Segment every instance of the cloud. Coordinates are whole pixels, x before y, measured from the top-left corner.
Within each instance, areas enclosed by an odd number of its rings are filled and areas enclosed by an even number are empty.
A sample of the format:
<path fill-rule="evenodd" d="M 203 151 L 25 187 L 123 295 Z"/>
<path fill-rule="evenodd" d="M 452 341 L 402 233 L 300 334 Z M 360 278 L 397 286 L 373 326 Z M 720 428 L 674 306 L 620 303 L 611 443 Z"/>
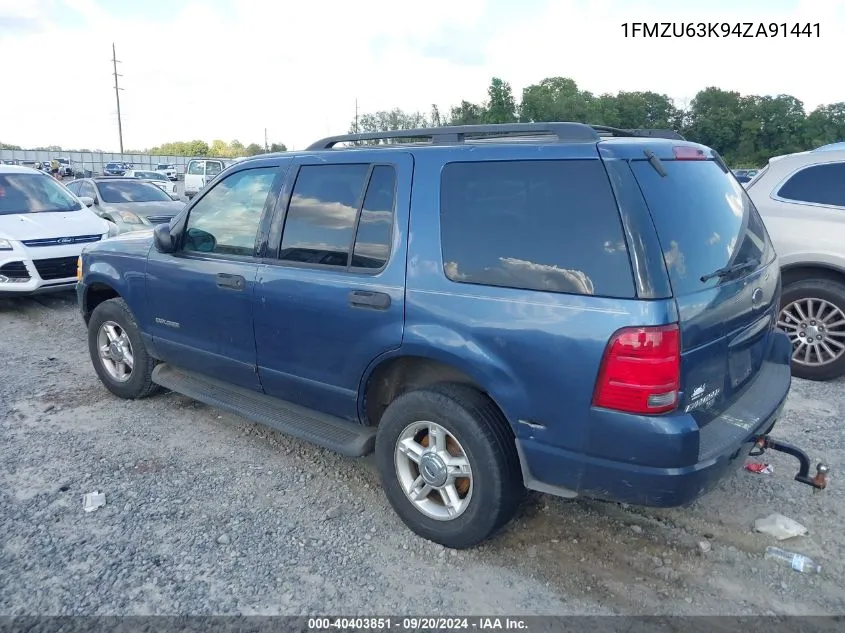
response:
<path fill-rule="evenodd" d="M 444 111 L 461 100 L 483 101 L 492 75 L 510 81 L 518 98 L 524 87 L 550 75 L 573 77 L 582 88 L 596 93 L 652 89 L 685 101 L 709 84 L 757 94 L 792 93 L 810 108 L 842 99 L 837 82 L 820 82 L 800 61 L 838 58 L 845 17 L 842 0 L 817 1 L 676 3 L 623 0 L 525 0 L 526 6 L 501 0 L 464 0 L 457 12 L 453 0 L 431 0 L 423 6 L 383 0 L 323 3 L 269 3 L 263 0 L 156 3 L 142 11 L 136 4 L 87 0 L 0 0 L 0 58 L 15 61 L 3 64 L 4 86 L 13 86 L 12 98 L 0 99 L 0 121 L 7 122 L 2 141 L 27 146 L 51 144 L 117 150 L 117 119 L 110 58 L 112 41 L 117 45 L 125 148 L 143 148 L 174 140 L 215 139 L 263 142 L 265 126 L 270 140 L 301 149 L 321 136 L 346 132 L 358 106 L 360 112 L 399 108 L 426 111 L 435 103 Z M 819 22 L 822 37 L 810 39 L 663 39 L 625 38 L 620 24 L 638 21 Z M 65 71 L 47 70 L 44 60 L 67 59 Z M 625 51 L 624 55 L 584 55 L 599 48 Z M 751 72 L 738 59 L 766 59 Z M 62 116 L 55 115 L 58 94 Z"/>
<path fill-rule="evenodd" d="M 455 281 L 473 282 L 490 285 L 546 291 L 590 295 L 594 294 L 594 286 L 592 280 L 582 271 L 561 268 L 557 266 L 540 264 L 512 257 L 499 257 L 499 267 L 485 267 L 472 272 L 460 271 L 457 262 L 446 262 L 443 267 L 447 277 Z"/>

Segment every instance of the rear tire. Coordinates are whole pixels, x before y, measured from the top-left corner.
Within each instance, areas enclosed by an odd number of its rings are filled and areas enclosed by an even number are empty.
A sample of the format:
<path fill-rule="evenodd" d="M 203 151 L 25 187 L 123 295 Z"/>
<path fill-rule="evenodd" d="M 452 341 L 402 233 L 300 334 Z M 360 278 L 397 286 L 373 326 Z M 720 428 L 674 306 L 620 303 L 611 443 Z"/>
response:
<path fill-rule="evenodd" d="M 146 397 L 160 390 L 159 386 L 152 382 L 151 377 L 156 361 L 146 350 L 138 325 L 124 300 L 119 297 L 102 302 L 93 310 L 88 326 L 89 353 L 97 375 L 109 391 L 120 398 L 129 399 L 138 399 Z"/>
<path fill-rule="evenodd" d="M 778 318 L 778 327 L 788 334 L 793 341 L 793 352 L 799 351 L 799 357 L 793 356 L 791 373 L 796 377 L 818 381 L 826 381 L 845 375 L 845 285 L 837 281 L 822 279 L 803 279 L 788 284 L 784 289 L 781 301 L 781 311 Z M 806 350 L 808 346 L 813 346 L 808 361 L 801 350 Z M 806 343 L 809 338 L 813 339 L 812 343 Z"/>
<path fill-rule="evenodd" d="M 512 518 L 525 494 L 513 433 L 505 417 L 486 395 L 468 386 L 455 384 L 441 384 L 403 394 L 389 405 L 379 424 L 375 452 L 382 484 L 390 504 L 405 524 L 418 535 L 447 547 L 461 549 L 473 547 L 489 537 Z M 431 475 L 444 463 L 443 479 Z M 447 476 L 446 472 L 470 474 L 463 477 Z M 417 500 L 410 500 L 414 491 L 420 491 Z"/>

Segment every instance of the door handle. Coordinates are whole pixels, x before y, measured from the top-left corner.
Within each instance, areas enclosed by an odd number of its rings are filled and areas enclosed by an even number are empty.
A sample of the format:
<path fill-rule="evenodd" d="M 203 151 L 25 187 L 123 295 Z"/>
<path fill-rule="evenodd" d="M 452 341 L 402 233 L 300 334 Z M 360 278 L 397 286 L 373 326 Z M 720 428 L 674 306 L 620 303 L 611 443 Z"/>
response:
<path fill-rule="evenodd" d="M 245 278 L 239 275 L 236 275 L 224 273 L 218 273 L 216 277 L 216 283 L 218 287 L 233 290 L 244 290 L 245 286 Z"/>
<path fill-rule="evenodd" d="M 391 304 L 391 299 L 388 294 L 379 292 L 363 291 L 358 290 L 350 292 L 349 297 L 349 302 L 352 307 L 369 308 L 380 310 L 385 310 L 389 308 Z"/>

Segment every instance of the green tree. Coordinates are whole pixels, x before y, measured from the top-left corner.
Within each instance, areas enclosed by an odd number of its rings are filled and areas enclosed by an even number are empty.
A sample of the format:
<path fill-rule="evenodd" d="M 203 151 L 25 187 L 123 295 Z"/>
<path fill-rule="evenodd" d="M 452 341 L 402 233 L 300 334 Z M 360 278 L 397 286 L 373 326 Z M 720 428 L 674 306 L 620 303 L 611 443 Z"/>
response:
<path fill-rule="evenodd" d="M 484 106 L 473 103 L 463 100 L 459 106 L 452 107 L 450 112 L 449 121 L 449 125 L 468 125 L 481 124 L 485 122 L 486 114 L 486 110 Z"/>
<path fill-rule="evenodd" d="M 264 153 L 265 149 L 256 143 L 250 143 L 245 149 L 245 154 L 249 156 L 253 156 L 258 155 Z"/>
<path fill-rule="evenodd" d="M 270 153 L 271 152 L 285 152 L 287 151 L 287 147 L 282 143 L 272 143 L 269 148 Z"/>
<path fill-rule="evenodd" d="M 488 89 L 488 101 L 485 109 L 484 118 L 487 123 L 511 123 L 517 121 L 517 108 L 510 84 L 499 78 L 494 77 Z"/>
<path fill-rule="evenodd" d="M 845 101 L 833 104 L 820 106 L 808 115 L 804 123 L 804 137 L 805 147 L 816 147 L 833 142 L 845 140 Z"/>
<path fill-rule="evenodd" d="M 594 123 L 594 113 L 598 111 L 597 100 L 590 92 L 583 92 L 579 90 L 575 81 L 568 78 L 554 77 L 542 80 L 539 84 L 535 84 L 524 88 L 520 112 L 520 120 L 528 122 L 573 121 Z"/>

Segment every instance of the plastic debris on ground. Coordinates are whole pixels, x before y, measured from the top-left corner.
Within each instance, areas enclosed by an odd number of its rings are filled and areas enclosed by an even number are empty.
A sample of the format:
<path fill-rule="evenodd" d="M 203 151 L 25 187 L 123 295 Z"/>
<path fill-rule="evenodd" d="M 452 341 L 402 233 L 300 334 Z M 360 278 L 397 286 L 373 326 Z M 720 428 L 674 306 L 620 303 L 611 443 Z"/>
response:
<path fill-rule="evenodd" d="M 106 504 L 105 498 L 105 494 L 98 491 L 92 492 L 84 495 L 83 504 L 83 508 L 85 512 L 92 512 Z"/>
<path fill-rule="evenodd" d="M 778 540 L 784 540 L 799 536 L 805 536 L 808 532 L 806 527 L 796 521 L 778 513 L 773 514 L 755 521 L 754 526 L 755 531 L 767 534 L 773 536 Z"/>
<path fill-rule="evenodd" d="M 821 573 L 821 566 L 808 556 L 771 546 L 768 546 L 764 556 L 767 559 L 775 560 L 782 564 L 790 567 L 794 570 L 803 573 Z"/>
<path fill-rule="evenodd" d="M 749 462 L 744 465 L 745 470 L 753 473 L 762 474 L 773 474 L 773 467 L 769 464 L 758 462 Z"/>

